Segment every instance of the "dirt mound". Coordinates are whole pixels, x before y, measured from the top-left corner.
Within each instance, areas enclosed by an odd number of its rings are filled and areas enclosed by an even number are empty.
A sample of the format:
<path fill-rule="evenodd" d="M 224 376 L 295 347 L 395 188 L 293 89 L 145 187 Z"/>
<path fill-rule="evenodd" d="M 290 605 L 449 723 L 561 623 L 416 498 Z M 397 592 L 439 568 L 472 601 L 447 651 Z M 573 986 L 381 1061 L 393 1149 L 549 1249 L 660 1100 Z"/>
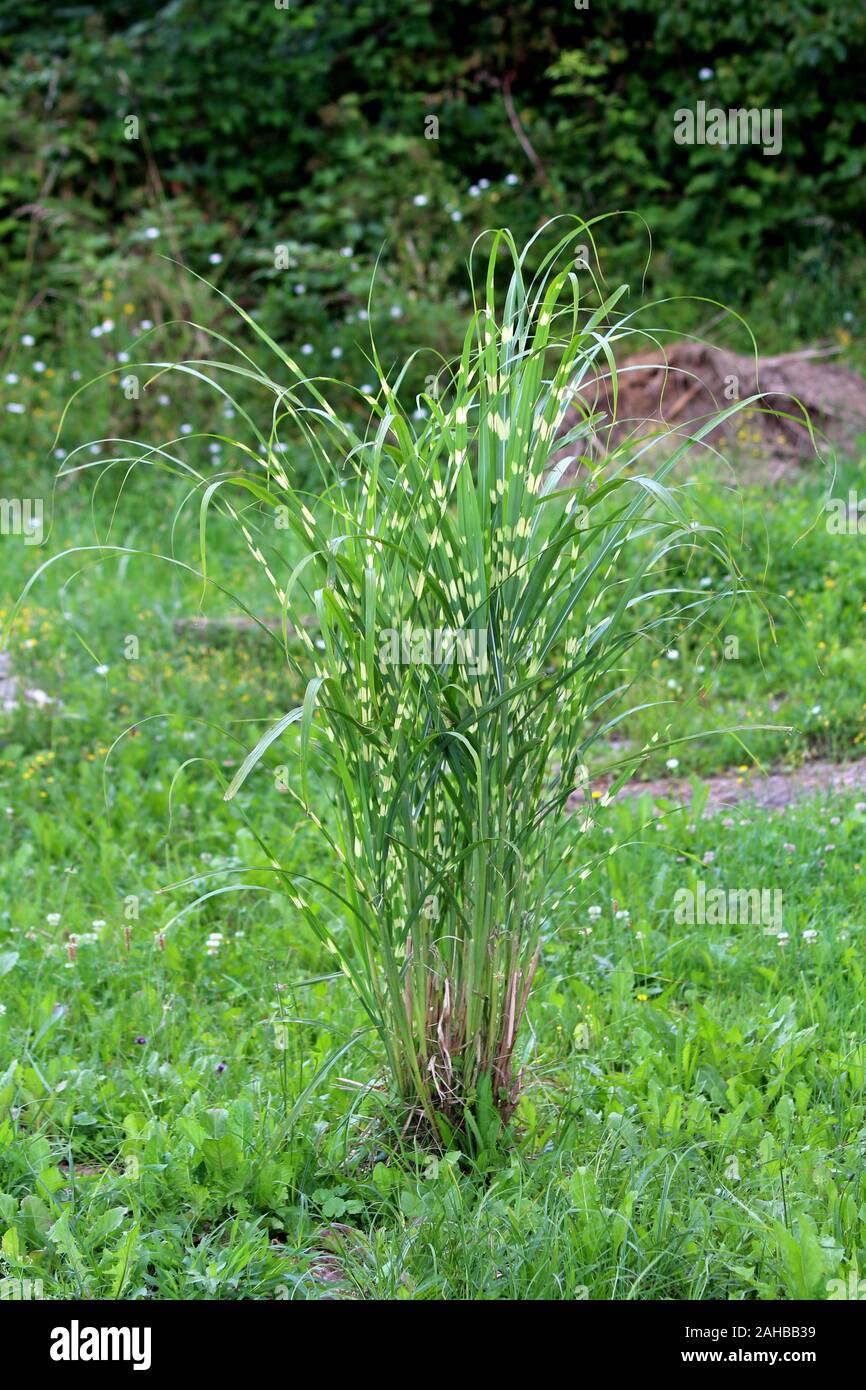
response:
<path fill-rule="evenodd" d="M 850 451 L 866 432 L 866 383 L 857 373 L 824 360 L 831 350 L 820 349 L 756 359 L 699 343 L 677 342 L 666 349 L 629 356 L 618 365 L 616 414 L 609 379 L 603 373 L 582 391 L 586 404 L 603 415 L 596 433 L 596 445 L 605 453 L 632 435 L 639 437 L 654 429 L 671 428 L 692 434 L 709 416 L 759 392 L 766 398 L 752 407 L 736 412 L 727 423 L 704 438 L 729 458 L 760 464 L 762 474 L 774 480 L 795 464 L 814 458 L 815 451 L 803 411 L 811 419 L 820 452 L 826 455 L 828 443 L 839 452 Z M 574 408 L 562 426 L 565 431 L 578 422 L 581 412 Z"/>

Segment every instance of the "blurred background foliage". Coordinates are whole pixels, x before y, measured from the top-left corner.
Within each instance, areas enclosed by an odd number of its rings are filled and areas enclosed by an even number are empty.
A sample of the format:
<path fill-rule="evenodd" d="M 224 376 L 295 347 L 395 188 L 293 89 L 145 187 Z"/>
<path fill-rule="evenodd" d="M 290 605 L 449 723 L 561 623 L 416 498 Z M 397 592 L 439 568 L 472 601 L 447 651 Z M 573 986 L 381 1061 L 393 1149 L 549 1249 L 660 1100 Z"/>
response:
<path fill-rule="evenodd" d="M 169 0 L 119 0 L 47 6 L 39 0 L 0 0 L 0 137 L 5 153 L 0 199 L 0 307 L 7 322 L 5 365 L 22 332 L 53 343 L 108 322 L 102 345 L 116 355 L 125 304 L 130 327 L 182 317 L 216 323 L 219 300 L 160 254 L 181 262 L 236 297 L 313 370 L 361 384 L 369 380 L 367 306 L 371 275 L 379 259 L 371 316 L 386 365 L 423 343 L 443 353 L 453 350 L 468 300 L 466 263 L 474 235 L 487 226 L 509 224 L 521 240 L 554 213 L 639 212 L 602 225 L 602 270 L 609 283 L 627 278 L 637 295 L 652 233 L 646 291 L 654 296 L 687 293 L 717 298 L 751 315 L 767 352 L 830 336 L 847 347 L 864 310 L 866 9 L 856 0 L 730 0 L 723 6 L 661 0 L 507 3 L 502 0 L 285 0 Z M 676 146 L 673 139 L 674 111 L 703 99 L 711 106 L 781 108 L 784 148 L 774 159 L 755 147 Z M 706 304 L 678 310 L 683 328 L 704 327 Z M 433 368 L 419 362 L 415 386 Z"/>

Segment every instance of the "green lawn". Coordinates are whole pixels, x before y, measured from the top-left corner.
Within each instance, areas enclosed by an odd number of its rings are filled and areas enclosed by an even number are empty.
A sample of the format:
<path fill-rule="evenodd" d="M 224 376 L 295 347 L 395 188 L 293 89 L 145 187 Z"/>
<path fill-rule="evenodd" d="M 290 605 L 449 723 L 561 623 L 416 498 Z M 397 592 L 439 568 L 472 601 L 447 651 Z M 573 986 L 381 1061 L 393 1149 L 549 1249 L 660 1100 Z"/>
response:
<path fill-rule="evenodd" d="M 327 878 L 329 863 L 280 790 L 278 744 L 231 805 L 221 791 L 259 732 L 298 698 L 262 631 L 191 633 L 174 625 L 197 614 L 201 583 L 187 570 L 136 554 L 101 556 L 90 549 L 51 566 L 27 595 L 9 646 L 14 673 L 55 702 L 0 711 L 0 1230 L 0 1273 L 40 1277 L 50 1297 L 826 1298 L 828 1280 L 866 1267 L 864 1144 L 864 805 L 850 801 L 808 803 L 774 815 L 751 809 L 704 821 L 648 802 L 610 808 L 577 850 L 572 820 L 563 818 L 560 880 L 523 1039 L 524 1092 L 508 1147 L 483 1149 L 476 1161 L 421 1150 L 397 1126 L 382 1080 L 382 1056 L 358 1006 L 309 927 L 274 887 L 267 851 L 285 868 Z M 792 479 L 769 524 L 768 493 L 756 487 L 741 498 L 696 480 L 708 518 L 743 524 L 742 560 L 775 618 L 777 645 L 759 608 L 743 606 L 709 646 L 685 631 L 658 658 L 634 700 L 669 698 L 670 742 L 661 741 L 649 770 L 705 773 L 758 756 L 767 763 L 857 753 L 866 727 L 862 680 L 866 552 L 856 539 L 829 537 L 820 516 L 825 478 Z M 118 490 L 79 479 L 59 485 L 53 532 L 41 549 L 6 536 L 0 544 L 0 603 L 7 618 L 28 576 L 51 554 L 106 539 Z M 681 925 L 675 920 L 675 891 L 704 886 L 781 891 L 785 937 L 751 926 Z M 173 494 L 135 477 L 118 506 L 110 541 L 128 550 L 169 552 Z M 244 553 L 217 522 L 208 536 L 215 571 L 269 617 L 266 590 L 251 593 Z M 174 554 L 194 559 L 197 507 L 177 523 Z M 763 723 L 794 729 L 681 741 L 719 727 Z M 621 731 L 636 743 L 660 724 L 652 711 Z M 842 469 L 836 495 L 856 484 L 857 458 Z M 724 637 L 739 638 L 737 659 L 724 658 Z M 206 611 L 227 614 L 231 604 L 216 594 Z M 332 914 L 331 899 L 318 892 L 316 912 Z M 319 786 L 316 799 L 327 816 L 330 790 Z M 34 489 L 51 476 L 38 462 Z M 617 752 L 600 746 L 598 767 Z"/>

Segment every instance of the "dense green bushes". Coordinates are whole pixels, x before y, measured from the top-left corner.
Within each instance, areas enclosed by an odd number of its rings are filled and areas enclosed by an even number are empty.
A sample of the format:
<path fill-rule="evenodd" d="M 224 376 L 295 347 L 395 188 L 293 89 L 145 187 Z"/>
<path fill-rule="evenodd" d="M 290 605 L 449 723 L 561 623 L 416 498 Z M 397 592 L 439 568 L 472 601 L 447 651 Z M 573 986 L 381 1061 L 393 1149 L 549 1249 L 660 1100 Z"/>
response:
<path fill-rule="evenodd" d="M 862 149 L 866 104 L 859 75 L 866 59 L 866 16 L 855 0 L 775 0 L 759 8 L 739 0 L 714 9 L 694 0 L 673 7 L 658 0 L 624 0 L 617 7 L 459 0 L 446 8 L 425 0 L 293 1 L 290 8 L 228 0 L 81 4 L 64 10 L 2 0 L 0 42 L 8 63 L 0 97 L 0 136 L 8 153 L 0 214 L 0 257 L 4 301 L 32 302 L 35 288 L 54 318 L 58 303 L 86 301 L 97 278 L 107 273 L 157 318 L 170 313 L 160 298 L 166 270 L 152 255 L 162 249 L 253 300 L 288 343 L 310 345 L 310 366 L 333 368 L 333 355 L 356 382 L 364 381 L 363 320 L 370 271 L 384 243 L 388 246 L 379 275 L 380 342 L 398 354 L 421 339 L 447 348 L 472 234 L 490 223 L 509 224 L 520 237 L 551 213 L 638 208 L 653 229 L 650 288 L 703 292 L 743 306 L 758 292 L 788 335 L 825 333 L 858 307 L 854 288 L 866 206 Z M 702 99 L 714 105 L 780 108 L 785 139 L 780 157 L 767 159 L 754 147 L 677 146 L 672 139 L 674 111 Z M 638 219 L 621 219 L 604 269 L 637 283 L 647 236 Z M 129 115 L 139 118 L 138 139 L 127 139 Z"/>

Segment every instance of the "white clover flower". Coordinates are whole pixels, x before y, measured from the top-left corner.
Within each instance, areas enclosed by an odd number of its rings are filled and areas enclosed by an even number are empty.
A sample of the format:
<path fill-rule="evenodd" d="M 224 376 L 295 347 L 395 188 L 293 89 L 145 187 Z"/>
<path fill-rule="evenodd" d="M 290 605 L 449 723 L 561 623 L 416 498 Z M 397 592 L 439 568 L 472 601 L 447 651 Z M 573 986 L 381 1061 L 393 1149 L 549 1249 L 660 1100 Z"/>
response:
<path fill-rule="evenodd" d="M 160 235 L 160 229 L 154 227 L 150 227 L 146 229 L 144 234 L 146 238 L 152 240 L 157 239 Z"/>
<path fill-rule="evenodd" d="M 110 669 L 108 665 L 104 664 L 98 664 L 95 669 L 97 675 L 103 676 L 107 675 Z"/>
<path fill-rule="evenodd" d="M 23 404 L 17 403 L 8 403 L 6 407 L 7 412 L 15 414 L 22 414 L 26 413 L 26 408 Z"/>
<path fill-rule="evenodd" d="M 675 770 L 679 765 L 679 760 L 676 758 L 669 758 L 666 762 L 666 767 L 670 770 Z"/>
<path fill-rule="evenodd" d="M 33 368 L 34 372 L 41 374 L 46 370 L 46 364 L 40 360 L 33 363 Z"/>
<path fill-rule="evenodd" d="M 210 264 L 217 265 L 221 263 L 223 259 L 222 255 L 217 252 L 212 252 L 208 258 Z"/>
<path fill-rule="evenodd" d="M 424 194 L 416 194 L 413 199 L 414 206 L 422 207 L 426 206 L 428 202 L 428 197 Z"/>
<path fill-rule="evenodd" d="M 31 347 L 35 345 L 35 339 L 33 335 L 29 333 L 25 333 L 21 338 L 21 344 L 27 347 Z"/>
<path fill-rule="evenodd" d="M 7 384 L 17 384 L 19 381 L 19 375 L 13 372 L 10 372 L 5 375 L 5 380 Z"/>
<path fill-rule="evenodd" d="M 61 920 L 61 913 L 49 913 L 46 917 L 46 921 L 48 925 L 55 926 L 59 924 Z"/>
<path fill-rule="evenodd" d="M 602 913 L 602 907 L 595 905 L 589 907 L 588 914 L 591 920 L 598 920 Z"/>
<path fill-rule="evenodd" d="M 509 186 L 516 186 L 519 182 L 519 177 L 514 173 L 510 173 L 505 176 L 504 183 Z"/>
<path fill-rule="evenodd" d="M 304 343 L 306 344 L 301 345 L 300 351 L 302 355 L 309 355 L 313 353 L 313 345 L 309 343 Z"/>
<path fill-rule="evenodd" d="M 802 934 L 804 942 L 808 944 L 813 944 L 817 939 L 819 934 L 816 929 L 805 929 Z"/>
<path fill-rule="evenodd" d="M 708 865 L 714 862 L 715 858 L 715 852 L 710 850 L 705 852 L 702 860 L 703 864 Z"/>

